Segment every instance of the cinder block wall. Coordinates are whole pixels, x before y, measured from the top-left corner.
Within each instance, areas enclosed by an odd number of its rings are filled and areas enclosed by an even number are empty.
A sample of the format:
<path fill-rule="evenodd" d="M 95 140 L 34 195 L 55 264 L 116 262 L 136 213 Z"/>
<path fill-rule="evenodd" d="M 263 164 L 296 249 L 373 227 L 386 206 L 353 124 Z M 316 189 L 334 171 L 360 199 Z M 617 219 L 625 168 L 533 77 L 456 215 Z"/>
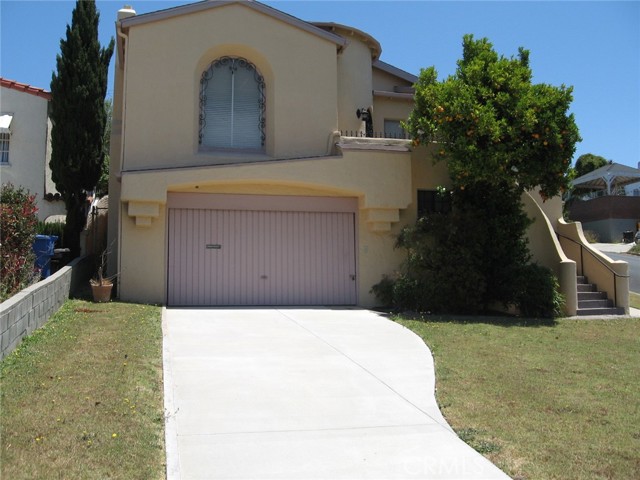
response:
<path fill-rule="evenodd" d="M 22 339 L 44 324 L 63 304 L 72 294 L 79 291 L 88 280 L 90 263 L 86 257 L 79 257 L 46 279 L 22 291 L 0 304 L 0 359 L 4 358 L 16 348 Z"/>

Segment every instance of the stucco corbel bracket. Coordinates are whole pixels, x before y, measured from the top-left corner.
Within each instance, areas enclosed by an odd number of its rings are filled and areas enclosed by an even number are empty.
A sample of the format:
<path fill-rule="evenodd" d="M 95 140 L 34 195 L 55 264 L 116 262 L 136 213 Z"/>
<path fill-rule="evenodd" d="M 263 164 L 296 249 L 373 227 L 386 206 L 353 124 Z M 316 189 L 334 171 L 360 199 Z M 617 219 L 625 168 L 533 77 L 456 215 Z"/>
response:
<path fill-rule="evenodd" d="M 128 208 L 127 212 L 129 216 L 135 218 L 135 225 L 141 227 L 147 227 L 151 226 L 153 219 L 157 219 L 160 214 L 160 204 L 155 202 L 128 201 Z"/>
<path fill-rule="evenodd" d="M 399 209 L 395 208 L 369 208 L 364 211 L 367 226 L 370 231 L 379 233 L 390 232 L 392 224 L 399 222 Z"/>

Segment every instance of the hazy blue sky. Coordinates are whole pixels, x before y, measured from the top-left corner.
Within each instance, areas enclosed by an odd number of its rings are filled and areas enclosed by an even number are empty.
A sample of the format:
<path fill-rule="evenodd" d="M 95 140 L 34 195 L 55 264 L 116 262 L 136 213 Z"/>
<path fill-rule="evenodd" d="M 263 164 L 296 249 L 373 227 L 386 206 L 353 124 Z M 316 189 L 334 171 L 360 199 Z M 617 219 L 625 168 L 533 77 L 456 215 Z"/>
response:
<path fill-rule="evenodd" d="M 575 158 L 584 153 L 594 153 L 617 162 L 636 167 L 640 161 L 640 1 L 630 1 L 341 1 L 310 1 L 264 1 L 271 6 L 306 21 L 330 21 L 355 27 L 372 35 L 382 44 L 382 60 L 417 75 L 422 67 L 434 65 L 442 78 L 452 73 L 461 54 L 461 40 L 465 32 L 490 39 L 499 53 L 508 56 L 516 55 L 519 45 L 529 49 L 535 83 L 564 84 L 574 86 L 573 109 L 583 140 L 578 146 Z M 71 18 L 75 1 L 30 1 L 0 0 L 0 76 L 48 89 L 60 41 Z M 101 15 L 100 36 L 104 45 L 115 34 L 114 25 L 117 9 L 129 3 L 139 14 L 193 2 L 168 0 L 164 1 L 112 0 L 96 2 Z M 109 77 L 109 96 L 112 90 L 113 65 Z"/>

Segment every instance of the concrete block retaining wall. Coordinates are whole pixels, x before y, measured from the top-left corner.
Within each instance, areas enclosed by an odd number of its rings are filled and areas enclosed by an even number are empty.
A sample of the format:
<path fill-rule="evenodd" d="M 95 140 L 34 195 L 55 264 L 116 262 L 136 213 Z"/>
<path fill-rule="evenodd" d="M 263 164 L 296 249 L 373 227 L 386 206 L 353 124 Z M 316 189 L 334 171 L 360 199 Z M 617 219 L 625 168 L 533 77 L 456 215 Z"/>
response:
<path fill-rule="evenodd" d="M 0 304 L 0 359 L 4 358 L 15 349 L 22 339 L 44 324 L 64 303 L 70 296 L 82 289 L 88 280 L 91 266 L 87 257 L 79 257 L 49 277 L 27 288 Z"/>

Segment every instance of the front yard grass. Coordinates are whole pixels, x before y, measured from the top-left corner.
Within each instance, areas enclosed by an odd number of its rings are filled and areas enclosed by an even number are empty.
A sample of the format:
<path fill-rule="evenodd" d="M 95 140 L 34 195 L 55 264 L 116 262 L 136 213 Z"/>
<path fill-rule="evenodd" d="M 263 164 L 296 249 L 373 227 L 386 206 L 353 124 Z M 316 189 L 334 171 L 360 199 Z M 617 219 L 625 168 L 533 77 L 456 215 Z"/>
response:
<path fill-rule="evenodd" d="M 395 318 L 422 337 L 432 350 L 436 363 L 438 401 L 444 415 L 460 436 L 515 479 L 640 478 L 640 319 L 592 320 L 561 320 L 557 322 L 524 324 L 513 319 L 472 319 L 429 317 L 426 321 Z M 47 325 L 26 339 L 16 351 L 0 363 L 0 478 L 165 479 L 165 467 L 162 386 L 162 338 L 159 307 L 119 303 L 95 304 L 76 300 L 67 302 Z"/>
<path fill-rule="evenodd" d="M 162 338 L 159 307 L 119 303 L 96 304 L 74 300 L 67 302 L 45 326 L 23 341 L 19 348 L 0 363 L 0 478 L 23 479 L 44 478 L 59 479 L 165 479 L 164 428 L 162 385 Z"/>
<path fill-rule="evenodd" d="M 630 306 L 634 308 L 640 309 L 640 294 L 638 293 L 631 292 L 629 293 L 630 297 Z"/>
<path fill-rule="evenodd" d="M 424 321 L 396 318 L 398 322 L 421 336 L 432 350 L 436 365 L 437 399 L 444 415 L 461 437 L 515 479 L 569 479 L 640 478 L 640 334 L 640 319 L 592 320 L 562 320 L 552 323 L 519 324 L 513 319 L 479 320 L 467 323 L 460 319 L 430 318 Z"/>

